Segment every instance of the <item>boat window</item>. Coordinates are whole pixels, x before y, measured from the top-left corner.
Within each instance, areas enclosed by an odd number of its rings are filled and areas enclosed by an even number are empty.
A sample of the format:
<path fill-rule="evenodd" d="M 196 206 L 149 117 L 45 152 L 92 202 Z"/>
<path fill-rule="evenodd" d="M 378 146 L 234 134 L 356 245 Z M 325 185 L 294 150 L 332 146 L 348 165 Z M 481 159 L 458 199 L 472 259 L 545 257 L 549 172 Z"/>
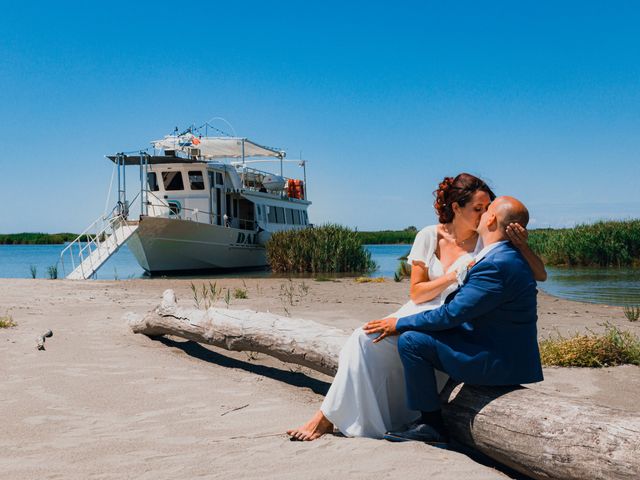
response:
<path fill-rule="evenodd" d="M 170 216 L 179 216 L 181 210 L 180 203 L 178 202 L 173 201 L 169 201 L 168 203 Z"/>
<path fill-rule="evenodd" d="M 276 218 L 276 207 L 270 206 L 267 207 L 268 211 L 268 219 L 269 223 L 276 223 L 277 219 Z"/>
<path fill-rule="evenodd" d="M 151 191 L 159 191 L 159 186 L 157 180 L 157 176 L 155 172 L 148 172 L 147 175 L 147 179 L 148 189 Z"/>
<path fill-rule="evenodd" d="M 202 171 L 189 171 L 188 173 L 191 190 L 204 190 L 204 180 L 203 176 Z"/>
<path fill-rule="evenodd" d="M 300 220 L 300 211 L 296 209 L 294 209 L 293 212 L 293 224 L 298 225 L 301 223 Z"/>
<path fill-rule="evenodd" d="M 291 225 L 294 224 L 294 215 L 292 214 L 295 212 L 291 209 L 286 209 L 287 219 L 287 223 Z"/>
<path fill-rule="evenodd" d="M 214 188 L 215 183 L 214 180 L 214 172 L 208 171 L 209 186 L 210 188 Z"/>
<path fill-rule="evenodd" d="M 223 185 L 223 176 L 221 172 L 216 172 L 215 177 L 216 175 L 216 185 Z"/>
<path fill-rule="evenodd" d="M 308 219 L 307 212 L 305 211 L 300 212 L 302 213 L 303 219 L 302 224 L 307 225 L 308 223 Z"/>
<path fill-rule="evenodd" d="M 275 207 L 276 211 L 276 223 L 280 223 L 282 224 L 286 223 L 285 220 L 284 208 L 282 207 Z"/>
<path fill-rule="evenodd" d="M 162 177 L 164 186 L 166 191 L 184 190 L 184 186 L 182 177 L 182 173 L 179 171 L 170 171 L 166 172 L 162 172 Z"/>
<path fill-rule="evenodd" d="M 258 204 L 256 204 L 257 214 L 257 216 L 260 220 L 262 216 L 262 213 L 261 206 Z"/>

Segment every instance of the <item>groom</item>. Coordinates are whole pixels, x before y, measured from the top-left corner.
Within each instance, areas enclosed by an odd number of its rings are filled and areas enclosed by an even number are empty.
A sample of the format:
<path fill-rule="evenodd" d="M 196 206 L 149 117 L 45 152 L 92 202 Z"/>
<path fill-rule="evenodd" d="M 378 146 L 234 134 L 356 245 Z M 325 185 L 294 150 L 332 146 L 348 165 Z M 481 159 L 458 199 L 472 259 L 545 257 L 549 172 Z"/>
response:
<path fill-rule="evenodd" d="M 435 369 L 445 372 L 455 380 L 477 385 L 512 385 L 537 382 L 543 379 L 537 340 L 536 282 L 525 259 L 507 240 L 505 229 L 511 222 L 526 226 L 529 219 L 528 211 L 522 203 L 511 197 L 498 197 L 482 216 L 477 229 L 485 247 L 478 255 L 463 286 L 448 297 L 444 305 L 439 308 L 399 319 L 391 318 L 369 322 L 364 328 L 366 333 L 381 333 L 376 342 L 389 335 L 399 335 L 398 348 L 405 372 L 407 397 L 409 409 L 421 411 L 421 417 L 404 431 L 386 433 L 385 438 L 392 441 L 416 440 L 432 444 L 447 444 L 448 438 L 442 419 L 440 401 L 434 373 Z"/>

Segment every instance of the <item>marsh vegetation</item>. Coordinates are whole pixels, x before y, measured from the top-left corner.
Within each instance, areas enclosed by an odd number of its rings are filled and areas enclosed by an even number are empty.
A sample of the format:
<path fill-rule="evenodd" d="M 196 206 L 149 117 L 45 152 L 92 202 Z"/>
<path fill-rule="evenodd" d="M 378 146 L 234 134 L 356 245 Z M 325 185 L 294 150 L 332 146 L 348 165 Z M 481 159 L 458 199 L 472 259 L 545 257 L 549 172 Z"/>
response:
<path fill-rule="evenodd" d="M 530 230 L 529 243 L 532 249 L 541 256 L 547 265 L 558 266 L 589 266 L 616 267 L 631 266 L 640 264 L 640 220 L 630 220 L 626 221 L 603 221 L 591 224 L 579 225 L 573 228 L 561 229 L 546 229 Z"/>
<path fill-rule="evenodd" d="M 375 270 L 376 265 L 371 258 L 371 253 L 364 248 L 362 242 L 355 231 L 343 226 L 332 224 L 300 230 L 292 230 L 274 233 L 266 244 L 267 260 L 273 272 L 278 273 L 368 273 Z"/>
<path fill-rule="evenodd" d="M 540 354 L 543 365 L 548 366 L 575 367 L 605 367 L 626 364 L 640 365 L 640 339 L 634 334 L 607 323 L 604 324 L 605 330 L 601 335 L 590 331 L 585 334 L 575 334 L 571 336 L 563 336 L 559 334 L 546 338 L 540 342 Z"/>

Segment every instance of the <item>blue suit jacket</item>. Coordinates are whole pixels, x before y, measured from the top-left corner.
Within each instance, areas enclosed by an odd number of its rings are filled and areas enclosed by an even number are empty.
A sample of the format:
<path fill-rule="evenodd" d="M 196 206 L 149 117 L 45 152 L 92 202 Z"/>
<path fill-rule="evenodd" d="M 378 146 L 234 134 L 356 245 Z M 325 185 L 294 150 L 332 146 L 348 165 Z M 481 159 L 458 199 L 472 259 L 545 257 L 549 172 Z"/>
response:
<path fill-rule="evenodd" d="M 426 332 L 434 338 L 438 356 L 446 373 L 456 380 L 479 385 L 510 385 L 537 382 L 543 379 L 537 340 L 537 320 L 536 283 L 528 263 L 508 241 L 494 248 L 470 270 L 466 283 L 446 299 L 445 304 L 439 308 L 399 319 L 396 326 L 398 332 L 413 331 Z"/>

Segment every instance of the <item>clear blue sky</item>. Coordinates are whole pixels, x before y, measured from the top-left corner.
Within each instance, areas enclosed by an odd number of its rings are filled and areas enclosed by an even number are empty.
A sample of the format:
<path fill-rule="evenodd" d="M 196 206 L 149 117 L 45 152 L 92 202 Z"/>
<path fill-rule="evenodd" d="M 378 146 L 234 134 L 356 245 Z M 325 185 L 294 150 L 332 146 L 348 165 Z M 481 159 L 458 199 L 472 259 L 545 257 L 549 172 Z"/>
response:
<path fill-rule="evenodd" d="M 435 221 L 431 194 L 441 177 L 467 171 L 483 176 L 498 193 L 518 196 L 531 208 L 533 227 L 570 225 L 601 218 L 640 217 L 640 4 L 631 1 L 607 2 L 420 1 L 416 2 L 187 2 L 24 2 L 3 2 L 0 18 L 0 165 L 2 169 L 0 231 L 80 231 L 103 211 L 112 168 L 102 155 L 144 147 L 174 129 L 220 116 L 232 123 L 238 134 L 307 158 L 312 222 L 338 222 L 364 230 L 426 225 Z"/>

